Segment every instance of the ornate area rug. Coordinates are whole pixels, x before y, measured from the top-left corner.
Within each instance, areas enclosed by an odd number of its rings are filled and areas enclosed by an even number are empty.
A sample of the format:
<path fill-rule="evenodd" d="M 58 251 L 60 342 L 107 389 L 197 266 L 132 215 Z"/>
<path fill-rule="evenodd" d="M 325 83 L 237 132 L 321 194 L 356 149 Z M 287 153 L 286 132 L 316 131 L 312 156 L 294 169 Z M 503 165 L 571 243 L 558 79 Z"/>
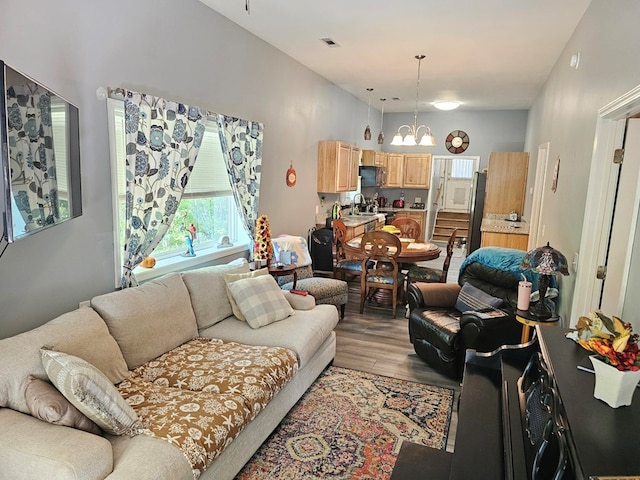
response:
<path fill-rule="evenodd" d="M 325 370 L 238 475 L 237 480 L 261 479 L 268 480 L 308 480 L 320 478 L 341 479 L 389 479 L 401 444 L 405 440 L 439 449 L 446 447 L 455 391 L 451 389 L 426 385 L 332 366 Z"/>

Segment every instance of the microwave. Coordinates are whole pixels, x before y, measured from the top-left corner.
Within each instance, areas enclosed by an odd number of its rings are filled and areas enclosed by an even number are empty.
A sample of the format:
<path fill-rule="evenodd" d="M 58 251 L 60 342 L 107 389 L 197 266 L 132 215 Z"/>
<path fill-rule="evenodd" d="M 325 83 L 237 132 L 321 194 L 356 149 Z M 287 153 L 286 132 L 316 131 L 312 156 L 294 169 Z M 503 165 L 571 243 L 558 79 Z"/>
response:
<path fill-rule="evenodd" d="M 359 174 L 361 178 L 361 187 L 380 187 L 384 186 L 385 182 L 385 171 L 383 167 L 373 166 L 359 166 Z"/>

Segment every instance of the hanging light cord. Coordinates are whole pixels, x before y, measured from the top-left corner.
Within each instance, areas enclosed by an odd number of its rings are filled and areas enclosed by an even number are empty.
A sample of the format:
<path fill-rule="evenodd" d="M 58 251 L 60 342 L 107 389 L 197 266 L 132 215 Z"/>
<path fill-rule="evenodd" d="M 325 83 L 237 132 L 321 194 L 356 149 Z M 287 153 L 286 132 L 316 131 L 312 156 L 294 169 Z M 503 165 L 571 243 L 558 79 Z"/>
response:
<path fill-rule="evenodd" d="M 250 15 L 250 5 L 249 0 L 245 0 L 245 9 L 248 15 Z"/>
<path fill-rule="evenodd" d="M 421 62 L 425 57 L 425 55 L 416 55 L 415 58 L 418 59 L 418 70 L 416 88 L 416 97 L 414 115 L 414 134 L 417 134 L 417 120 L 418 110 L 419 92 L 420 78 Z"/>

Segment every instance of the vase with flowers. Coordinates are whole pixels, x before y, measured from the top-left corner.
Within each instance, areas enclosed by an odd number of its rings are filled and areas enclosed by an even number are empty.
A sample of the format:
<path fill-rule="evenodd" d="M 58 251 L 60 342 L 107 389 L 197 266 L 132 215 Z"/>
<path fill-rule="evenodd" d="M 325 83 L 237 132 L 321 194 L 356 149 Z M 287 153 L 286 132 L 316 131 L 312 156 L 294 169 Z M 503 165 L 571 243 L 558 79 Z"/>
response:
<path fill-rule="evenodd" d="M 640 350 L 638 346 L 638 334 L 632 332 L 632 325 L 615 316 L 609 317 L 597 310 L 586 316 L 580 317 L 576 325 L 578 344 L 595 354 L 589 357 L 594 367 L 595 378 L 594 397 L 603 401 L 614 408 L 631 404 L 632 398 L 640 379 Z"/>

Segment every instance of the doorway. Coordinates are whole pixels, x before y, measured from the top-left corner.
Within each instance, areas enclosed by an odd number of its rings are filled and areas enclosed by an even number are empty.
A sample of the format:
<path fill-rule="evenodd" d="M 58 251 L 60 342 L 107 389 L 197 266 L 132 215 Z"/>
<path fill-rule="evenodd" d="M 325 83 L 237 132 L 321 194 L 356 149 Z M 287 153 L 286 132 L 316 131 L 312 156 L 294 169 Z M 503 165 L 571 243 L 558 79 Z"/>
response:
<path fill-rule="evenodd" d="M 580 248 L 580 256 L 571 311 L 571 321 L 573 325 L 579 316 L 600 307 L 603 280 L 597 277 L 598 266 L 605 265 L 611 232 L 618 175 L 618 166 L 612 162 L 615 150 L 623 146 L 627 119 L 636 116 L 640 113 L 640 85 L 599 110 L 594 143 L 594 152 L 592 157 Z M 626 259 L 622 266 L 622 271 L 610 270 L 607 275 L 607 280 L 619 282 L 620 295 L 613 305 L 608 305 L 607 314 L 620 316 L 625 304 L 625 295 L 633 250 L 633 242 L 636 236 L 635 226 L 637 217 L 639 186 L 636 179 L 635 191 L 632 196 L 635 215 L 626 221 L 635 225 L 624 251 L 617 252 Z M 640 326 L 636 320 L 634 327 L 637 331 Z"/>
<path fill-rule="evenodd" d="M 550 142 L 539 145 L 536 166 L 536 172 L 530 222 L 530 228 L 528 246 L 529 251 L 541 244 L 538 240 L 538 236 L 544 236 L 544 228 L 541 224 L 544 197 L 543 193 L 545 189 L 547 175 L 550 144 Z"/>
<path fill-rule="evenodd" d="M 479 157 L 448 157 L 443 159 L 442 163 L 443 175 L 443 210 L 459 212 L 468 212 L 470 202 L 473 179 L 473 175 L 478 169 Z"/>

